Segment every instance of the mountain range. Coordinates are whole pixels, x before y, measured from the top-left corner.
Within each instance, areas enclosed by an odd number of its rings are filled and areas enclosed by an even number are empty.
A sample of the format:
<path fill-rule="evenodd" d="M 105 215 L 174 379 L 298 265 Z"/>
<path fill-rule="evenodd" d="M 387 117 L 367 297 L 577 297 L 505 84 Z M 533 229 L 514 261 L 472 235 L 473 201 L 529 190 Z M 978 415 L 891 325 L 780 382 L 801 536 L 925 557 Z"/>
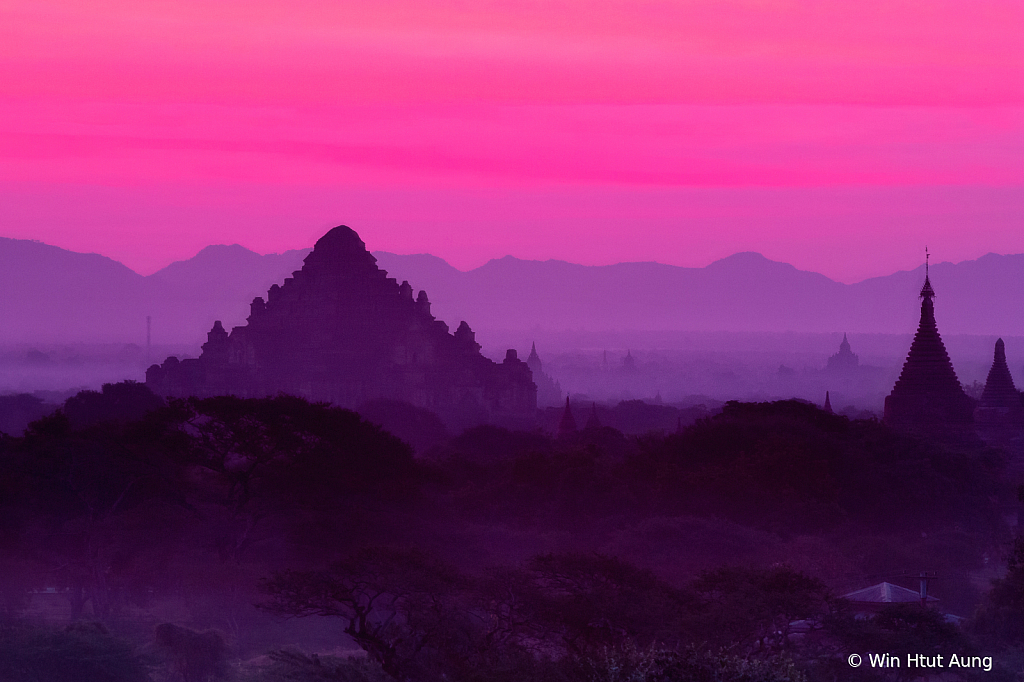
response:
<path fill-rule="evenodd" d="M 374 252 L 380 266 L 392 276 L 428 293 L 434 314 L 454 328 L 463 318 L 476 330 L 532 331 L 671 330 L 687 331 L 912 333 L 916 326 L 924 267 L 847 285 L 753 253 L 739 253 L 697 269 L 647 262 L 588 267 L 557 260 L 533 261 L 506 256 L 464 273 L 436 256 Z M 198 343 L 218 318 L 227 328 L 244 323 L 251 300 L 301 267 L 308 249 L 263 256 L 238 245 L 206 247 L 191 259 L 176 262 L 146 277 L 107 257 L 73 252 L 34 241 L 0 238 L 0 343 L 145 342 L 145 316 L 151 316 L 154 343 Z M 987 255 L 975 260 L 931 266 L 938 324 L 943 334 L 1024 335 L 1024 255 Z"/>

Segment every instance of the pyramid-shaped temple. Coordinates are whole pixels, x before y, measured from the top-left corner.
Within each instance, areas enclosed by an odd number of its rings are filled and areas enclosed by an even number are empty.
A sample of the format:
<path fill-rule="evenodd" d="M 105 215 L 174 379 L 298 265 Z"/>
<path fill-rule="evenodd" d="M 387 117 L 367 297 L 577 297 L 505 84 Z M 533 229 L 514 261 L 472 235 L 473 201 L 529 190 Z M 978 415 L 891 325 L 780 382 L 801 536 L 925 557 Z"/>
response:
<path fill-rule="evenodd" d="M 490 422 L 531 425 L 536 414 L 536 390 L 529 367 L 510 349 L 501 364 L 482 356 L 473 332 L 464 320 L 452 335 L 445 323 L 432 317 L 426 292 L 420 291 L 416 299 L 408 282 L 399 283 L 380 268 L 355 231 L 340 225 L 324 235 L 291 278 L 270 288 L 266 301 L 259 297 L 252 302 L 247 324 L 227 331 L 216 321 L 199 358 L 179 361 L 173 357 L 148 369 L 145 383 L 159 395 L 177 397 L 227 395 L 262 397 L 286 393 L 354 409 L 371 400 L 401 400 L 433 411 L 451 423 L 462 424 Z"/>
<path fill-rule="evenodd" d="M 933 301 L 934 293 L 926 269 L 926 278 L 920 294 L 922 300 L 920 323 L 901 373 L 890 395 L 885 399 L 884 422 L 895 427 L 933 433 L 967 432 L 973 428 L 973 400 L 963 391 L 938 331 L 935 319 Z"/>

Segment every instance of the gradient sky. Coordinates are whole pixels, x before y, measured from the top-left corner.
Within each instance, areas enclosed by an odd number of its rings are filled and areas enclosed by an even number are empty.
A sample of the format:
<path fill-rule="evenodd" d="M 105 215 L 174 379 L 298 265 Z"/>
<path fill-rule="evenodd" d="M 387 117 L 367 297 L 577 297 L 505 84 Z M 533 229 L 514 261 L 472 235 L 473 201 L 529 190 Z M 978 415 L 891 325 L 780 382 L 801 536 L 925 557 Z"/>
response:
<path fill-rule="evenodd" d="M 737 251 L 753 250 L 847 282 L 918 266 L 926 243 L 939 261 L 1024 251 L 1024 8 L 1020 0 L 759 0 L 737 1 L 552 0 L 520 1 L 168 0 L 0 1 L 0 236 L 36 239 L 71 249 L 103 253 L 145 274 L 212 243 L 239 243 L 263 253 L 307 246 L 333 224 L 352 225 L 372 250 L 435 253 L 463 270 L 504 255 L 597 264 L 641 259 L 697 267 Z"/>

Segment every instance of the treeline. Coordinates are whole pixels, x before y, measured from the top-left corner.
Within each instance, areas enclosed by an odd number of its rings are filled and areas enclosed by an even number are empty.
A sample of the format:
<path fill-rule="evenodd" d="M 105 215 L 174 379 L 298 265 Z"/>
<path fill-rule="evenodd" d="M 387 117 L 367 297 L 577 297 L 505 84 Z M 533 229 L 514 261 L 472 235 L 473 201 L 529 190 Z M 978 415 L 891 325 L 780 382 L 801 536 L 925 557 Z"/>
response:
<path fill-rule="evenodd" d="M 870 678 L 871 671 L 850 672 L 843 650 L 975 651 L 1024 645 L 1024 634 L 1003 626 L 1024 615 L 1020 557 L 966 629 L 950 625 L 938 611 L 895 607 L 869 621 L 856 620 L 835 594 L 881 581 L 871 576 L 903 570 L 940 570 L 942 606 L 970 617 L 981 598 L 970 573 L 1000 559 L 1008 537 L 1000 519 L 1012 495 L 1001 453 L 992 449 L 941 446 L 897 434 L 874 421 L 851 421 L 797 401 L 726 405 L 721 413 L 668 436 L 628 437 L 609 427 L 582 430 L 565 438 L 481 426 L 432 446 L 428 456 L 415 457 L 411 446 L 354 413 L 288 396 L 250 401 L 229 397 L 163 402 L 141 385 L 128 382 L 76 395 L 57 412 L 32 423 L 23 437 L 0 439 L 0 679 L 25 679 L 42 664 L 24 658 L 25 642 L 91 657 L 125 656 L 125 671 L 158 670 L 170 679 L 214 679 L 234 672 L 246 679 L 573 680 L 753 680 Z M 33 626 L 41 593 L 49 588 L 66 601 L 67 621 L 101 623 L 103 632 Z M 363 663 L 309 655 L 347 641 L 367 652 Z M 220 665 L 268 652 L 274 656 L 253 668 Z M 21 678 L 3 667 L 4 657 L 21 665 Z M 207 641 L 206 664 L 189 647 Z M 125 641 L 148 642 L 141 651 L 122 646 Z M 287 636 L 274 618 L 291 617 Z M 306 650 L 280 649 L 291 640 Z M 61 679 L 53 669 L 38 679 Z M 410 410 L 419 424 L 430 418 Z"/>

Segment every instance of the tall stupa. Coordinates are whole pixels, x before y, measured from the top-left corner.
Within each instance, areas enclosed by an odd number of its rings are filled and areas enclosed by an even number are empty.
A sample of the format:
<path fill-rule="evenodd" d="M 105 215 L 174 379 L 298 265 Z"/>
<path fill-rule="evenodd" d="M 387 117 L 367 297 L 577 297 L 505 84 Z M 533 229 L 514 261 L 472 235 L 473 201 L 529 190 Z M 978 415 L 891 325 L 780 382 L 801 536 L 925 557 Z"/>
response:
<path fill-rule="evenodd" d="M 919 296 L 922 300 L 920 323 L 901 373 L 890 395 L 885 399 L 884 423 L 898 428 L 941 435 L 967 433 L 973 429 L 973 401 L 963 390 L 939 334 L 935 320 L 933 300 L 935 293 L 931 287 L 926 256 L 926 278 Z"/>

